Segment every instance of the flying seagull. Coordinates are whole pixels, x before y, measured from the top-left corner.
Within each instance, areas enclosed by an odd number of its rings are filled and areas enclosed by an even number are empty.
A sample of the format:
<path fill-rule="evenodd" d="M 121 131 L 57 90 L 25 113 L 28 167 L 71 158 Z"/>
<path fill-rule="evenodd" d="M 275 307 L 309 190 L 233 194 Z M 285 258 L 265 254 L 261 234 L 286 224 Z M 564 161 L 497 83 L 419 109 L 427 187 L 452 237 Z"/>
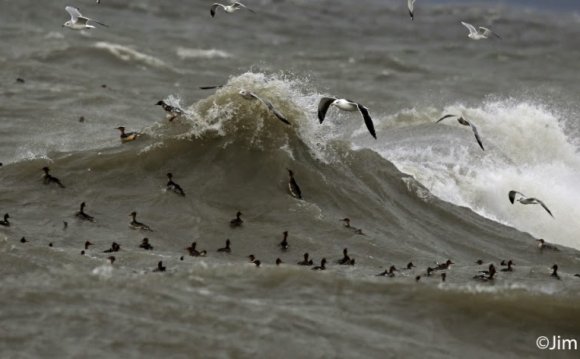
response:
<path fill-rule="evenodd" d="M 520 202 L 520 203 L 525 205 L 532 204 L 540 204 L 553 218 L 554 216 L 553 215 L 546 205 L 540 200 L 536 198 L 528 197 L 527 197 L 523 194 L 520 192 L 514 190 L 510 190 L 508 195 L 509 199 L 512 204 L 516 201 Z M 517 195 L 520 195 L 520 197 L 516 199 Z"/>
<path fill-rule="evenodd" d="M 478 143 L 482 150 L 485 150 L 480 137 L 477 129 L 475 125 L 474 125 L 470 122 L 466 120 L 461 116 L 454 115 L 450 114 L 448 114 L 443 116 L 443 117 L 436 121 L 436 123 L 438 123 L 443 120 L 449 118 L 453 117 L 457 117 L 457 121 L 462 125 L 471 127 L 472 130 Z"/>
<path fill-rule="evenodd" d="M 88 18 L 83 16 L 80 12 L 78 8 L 71 6 L 66 6 L 65 9 L 70 15 L 71 19 L 63 24 L 63 27 L 67 27 L 76 30 L 91 29 L 96 27 L 87 23 L 90 21 L 105 27 L 109 27 L 106 25 L 93 19 Z"/>
<path fill-rule="evenodd" d="M 244 90 L 239 90 L 239 94 L 246 99 L 250 100 L 255 99 L 259 100 L 262 103 L 281 121 L 288 125 L 290 125 L 290 123 L 280 112 L 276 110 L 270 102 L 259 97 L 255 94 L 253 92 Z"/>
<path fill-rule="evenodd" d="M 474 40 L 478 40 L 485 39 L 489 38 L 490 35 L 493 35 L 501 39 L 501 37 L 496 33 L 492 31 L 488 28 L 480 26 L 479 29 L 482 32 L 477 31 L 474 26 L 470 24 L 465 22 L 461 22 L 462 25 L 466 27 L 469 31 L 468 37 Z"/>
<path fill-rule="evenodd" d="M 211 6 L 210 11 L 211 16 L 215 18 L 216 10 L 218 7 L 222 7 L 225 12 L 228 13 L 232 13 L 240 9 L 244 8 L 253 13 L 255 13 L 255 11 L 247 7 L 243 4 L 239 2 L 234 2 L 230 5 L 224 5 L 219 3 L 215 3 Z"/>
<path fill-rule="evenodd" d="M 407 3 L 410 16 L 413 21 L 414 19 L 414 4 L 416 0 L 407 0 Z"/>
<path fill-rule="evenodd" d="M 332 105 L 342 110 L 352 112 L 358 110 L 363 118 L 367 128 L 372 136 L 376 139 L 376 135 L 373 123 L 367 108 L 360 104 L 350 100 L 345 99 L 341 99 L 330 97 L 323 97 L 320 101 L 318 107 L 318 117 L 321 125 L 324 120 L 327 112 L 330 106 Z"/>

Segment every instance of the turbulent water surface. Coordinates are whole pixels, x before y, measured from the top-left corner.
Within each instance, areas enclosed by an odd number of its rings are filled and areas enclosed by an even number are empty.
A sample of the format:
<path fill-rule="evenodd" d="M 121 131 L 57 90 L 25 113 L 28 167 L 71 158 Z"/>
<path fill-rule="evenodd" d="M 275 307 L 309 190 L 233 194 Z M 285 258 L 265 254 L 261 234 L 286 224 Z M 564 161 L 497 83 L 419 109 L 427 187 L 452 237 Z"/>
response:
<path fill-rule="evenodd" d="M 580 339 L 580 252 L 580 153 L 579 104 L 580 6 L 574 1 L 495 1 L 477 2 L 417 1 L 414 22 L 407 15 L 406 1 L 247 0 L 257 12 L 218 13 L 212 20 L 207 1 L 87 1 L 0 0 L 0 214 L 10 213 L 11 227 L 0 227 L 0 357 L 16 357 L 436 357 L 541 356 L 535 340 L 539 335 Z M 317 104 L 322 95 L 350 98 L 368 107 L 377 129 L 377 141 L 370 136 L 359 114 L 330 109 L 323 125 L 317 120 Z M 85 33 L 64 29 L 65 5 L 79 6 L 84 14 L 109 25 Z M 483 284 L 471 278 L 479 271 L 510 257 L 516 264 L 514 273 L 500 272 L 494 280 Z M 491 27 L 503 38 L 472 42 L 460 21 Z M 260 102 L 247 100 L 237 93 L 245 88 L 268 100 L 291 121 L 291 127 L 280 122 Z M 553 218 L 538 205 L 510 204 L 507 194 L 512 189 L 542 199 L 554 214 Z M 434 124 L 445 113 L 462 114 L 477 126 L 486 151 L 480 149 L 470 129 L 452 120 Z M 183 108 L 186 115 L 169 122 L 156 102 L 161 99 Z M 327 257 L 328 270 L 319 272 L 295 265 L 307 251 L 317 263 Z M 442 284 L 438 273 L 426 278 L 424 269 L 449 259 L 454 262 Z M 305 197 L 302 201 L 289 196 L 287 169 L 292 169 Z M 185 198 L 165 190 L 167 171 L 185 189 Z M 117 126 L 143 133 L 137 141 L 121 144 Z M 46 166 L 67 186 L 43 185 L 41 168 Z M 144 232 L 128 229 L 132 210 L 154 231 Z M 96 223 L 80 221 L 74 216 L 83 200 Z M 204 258 L 190 257 L 185 249 L 194 241 L 209 253 Z M 114 241 L 122 245 L 112 266 L 103 252 Z M 345 246 L 357 265 L 337 266 Z M 230 229 L 229 222 L 238 210 L 243 212 L 244 226 Z M 393 278 L 374 276 L 392 264 L 401 269 Z M 559 246 L 559 251 L 538 250 L 537 237 Z M 366 235 L 357 235 L 338 221 L 346 216 Z M 232 243 L 232 254 L 216 253 L 228 237 Z M 289 250 L 281 252 L 282 231 L 289 231 Z M 147 236 L 155 249 L 147 252 L 137 246 Z M 552 264 L 559 264 L 560 281 L 549 275 Z M 168 269 L 165 273 L 152 273 L 160 259 Z M 259 269 L 248 261 L 249 253 L 263 262 Z M 205 91 L 198 87 L 225 84 L 221 89 Z M 80 256 L 85 240 L 95 244 Z M 577 350 L 559 354 L 577 358 Z M 418 268 L 402 270 L 411 260 Z"/>

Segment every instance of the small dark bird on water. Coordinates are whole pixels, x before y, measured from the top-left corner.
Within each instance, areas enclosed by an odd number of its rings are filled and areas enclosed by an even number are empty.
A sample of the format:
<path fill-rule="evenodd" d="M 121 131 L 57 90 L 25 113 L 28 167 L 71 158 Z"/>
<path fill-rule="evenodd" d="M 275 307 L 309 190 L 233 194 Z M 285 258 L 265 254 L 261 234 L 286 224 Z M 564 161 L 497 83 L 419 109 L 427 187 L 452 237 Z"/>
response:
<path fill-rule="evenodd" d="M 126 128 L 124 126 L 120 126 L 115 129 L 117 129 L 121 132 L 120 137 L 120 138 L 123 144 L 124 143 L 136 140 L 140 135 L 139 133 L 135 132 L 125 132 Z"/>
<path fill-rule="evenodd" d="M 133 211 L 130 215 L 131 218 L 132 216 L 132 220 L 130 223 L 130 228 L 135 229 L 139 229 L 141 230 L 153 232 L 153 230 L 147 225 L 136 220 L 136 218 L 137 212 Z"/>
<path fill-rule="evenodd" d="M 138 247 L 146 250 L 153 250 L 153 246 L 150 243 L 148 238 L 144 238 L 143 237 L 142 242 Z"/>
<path fill-rule="evenodd" d="M 301 190 L 296 181 L 294 178 L 294 174 L 292 170 L 288 169 L 287 169 L 289 176 L 288 188 L 291 195 L 296 198 L 298 199 L 302 199 L 302 194 Z"/>
<path fill-rule="evenodd" d="M 186 248 L 190 256 L 199 257 L 205 257 L 207 253 L 207 251 L 205 250 L 198 251 L 196 248 L 197 243 L 195 241 L 193 242 L 192 242 L 191 246 Z"/>
<path fill-rule="evenodd" d="M 21 243 L 27 243 L 28 242 L 25 237 L 22 237 L 20 240 Z"/>
<path fill-rule="evenodd" d="M 421 277 L 421 275 L 417 275 L 415 278 L 415 281 L 418 282 L 420 281 Z"/>
<path fill-rule="evenodd" d="M 506 263 L 508 264 L 500 264 L 503 265 L 507 265 L 507 268 L 502 268 L 501 271 L 504 272 L 512 272 L 513 270 L 512 265 L 514 265 L 513 261 L 511 259 Z"/>
<path fill-rule="evenodd" d="M 559 265 L 555 264 L 551 267 L 552 271 L 551 276 L 552 277 L 559 280 L 561 279 L 557 272 L 558 270 L 558 266 Z"/>
<path fill-rule="evenodd" d="M 113 242 L 110 249 L 103 251 L 105 253 L 109 253 L 118 252 L 120 249 L 120 245 L 118 243 L 114 242 Z"/>
<path fill-rule="evenodd" d="M 539 242 L 538 247 L 540 250 L 544 250 L 559 251 L 559 249 L 555 246 L 544 241 L 546 240 L 542 239 L 539 239 L 535 241 L 537 241 Z"/>
<path fill-rule="evenodd" d="M 84 209 L 86 206 L 85 202 L 82 202 L 80 206 L 80 209 L 75 215 L 78 219 L 92 222 L 96 222 L 95 221 L 94 217 L 91 216 L 84 212 Z"/>
<path fill-rule="evenodd" d="M 279 258 L 277 258 L 275 264 L 276 262 L 277 267 L 278 266 L 283 263 L 281 259 Z"/>
<path fill-rule="evenodd" d="M 226 239 L 226 242 L 225 247 L 221 248 L 218 249 L 217 252 L 230 253 L 231 253 L 231 249 L 230 245 L 231 245 L 230 239 Z"/>
<path fill-rule="evenodd" d="M 348 250 L 349 249 L 345 248 L 343 250 L 343 258 L 342 258 L 338 260 L 337 259 L 337 263 L 341 265 L 349 265 L 351 261 L 351 259 L 348 255 Z"/>
<path fill-rule="evenodd" d="M 442 263 L 438 263 L 437 266 L 432 270 L 445 270 L 449 269 L 452 264 L 454 264 L 449 258 L 446 262 Z"/>
<path fill-rule="evenodd" d="M 114 256 L 110 256 L 106 259 L 108 259 L 111 265 L 116 261 L 116 257 Z"/>
<path fill-rule="evenodd" d="M 446 273 L 441 273 L 441 281 L 444 282 L 446 281 Z"/>
<path fill-rule="evenodd" d="M 348 229 L 353 231 L 356 234 L 360 235 L 364 235 L 363 231 L 361 229 L 351 226 L 350 222 L 352 221 L 348 218 L 344 218 L 339 221 L 344 222 L 344 227 Z"/>
<path fill-rule="evenodd" d="M 475 262 L 475 263 L 479 265 L 482 265 L 484 263 L 483 260 L 479 259 Z"/>
<path fill-rule="evenodd" d="M 239 210 L 236 214 L 236 218 L 232 219 L 230 222 L 230 226 L 233 227 L 238 227 L 242 225 L 244 221 L 241 218 L 242 213 Z"/>
<path fill-rule="evenodd" d="M 309 258 L 309 253 L 304 253 L 303 259 L 304 260 L 297 263 L 298 265 L 307 266 L 311 266 L 313 265 L 313 261 L 310 259 Z"/>
<path fill-rule="evenodd" d="M 433 268 L 429 267 L 428 267 L 426 271 L 426 276 L 430 277 L 432 273 L 434 270 Z"/>
<path fill-rule="evenodd" d="M 254 263 L 256 267 L 260 267 L 261 263 L 261 261 L 259 260 L 254 260 L 253 263 Z"/>
<path fill-rule="evenodd" d="M 53 184 L 53 183 L 57 185 L 61 188 L 65 188 L 65 187 L 59 179 L 53 176 L 49 173 L 50 171 L 49 167 L 44 166 L 42 169 L 44 173 L 43 178 L 43 183 L 46 185 Z"/>
<path fill-rule="evenodd" d="M 25 82 L 26 81 L 22 78 L 17 78 L 16 81 L 18 83 L 24 84 Z"/>
<path fill-rule="evenodd" d="M 8 213 L 7 213 L 3 215 L 3 220 L 0 220 L 0 225 L 2 226 L 9 227 L 10 225 L 9 219 L 10 217 Z"/>
<path fill-rule="evenodd" d="M 394 271 L 398 271 L 394 265 L 390 266 L 388 269 L 376 275 L 377 276 L 383 276 L 394 277 L 395 275 Z"/>
<path fill-rule="evenodd" d="M 416 266 L 411 262 L 409 262 L 406 267 L 407 270 L 410 270 Z"/>
<path fill-rule="evenodd" d="M 171 122 L 176 118 L 183 115 L 184 111 L 178 107 L 169 105 L 165 101 L 161 100 L 156 103 L 156 105 L 161 106 L 166 113 L 166 118 L 167 118 L 169 122 Z"/>
<path fill-rule="evenodd" d="M 94 244 L 89 241 L 85 241 L 84 248 L 86 250 L 88 250 L 89 246 L 93 245 Z"/>
<path fill-rule="evenodd" d="M 319 266 L 316 266 L 310 269 L 314 270 L 325 270 L 326 268 L 326 266 L 325 266 L 327 262 L 326 258 L 322 258 L 321 263 Z"/>
<path fill-rule="evenodd" d="M 156 269 L 153 270 L 153 272 L 165 272 L 167 267 L 163 266 L 163 262 L 161 261 L 159 261 Z"/>
<path fill-rule="evenodd" d="M 473 279 L 486 282 L 486 281 L 490 281 L 494 279 L 494 275 L 496 274 L 496 269 L 494 265 L 490 263 L 488 270 L 478 272 L 480 273 L 476 275 L 473 278 Z"/>
<path fill-rule="evenodd" d="M 67 221 L 63 221 L 63 230 L 67 230 L 68 226 L 68 222 Z"/>
<path fill-rule="evenodd" d="M 183 190 L 180 185 L 173 181 L 173 177 L 172 173 L 167 173 L 167 177 L 169 181 L 167 182 L 166 189 L 175 193 L 181 196 L 185 197 L 185 193 Z"/>
<path fill-rule="evenodd" d="M 53 247 L 53 243 L 51 242 L 49 242 L 49 247 Z"/>
<path fill-rule="evenodd" d="M 283 251 L 284 251 L 288 250 L 289 246 L 287 238 L 288 238 L 288 231 L 284 231 L 283 234 L 283 239 L 281 243 L 279 245 Z"/>

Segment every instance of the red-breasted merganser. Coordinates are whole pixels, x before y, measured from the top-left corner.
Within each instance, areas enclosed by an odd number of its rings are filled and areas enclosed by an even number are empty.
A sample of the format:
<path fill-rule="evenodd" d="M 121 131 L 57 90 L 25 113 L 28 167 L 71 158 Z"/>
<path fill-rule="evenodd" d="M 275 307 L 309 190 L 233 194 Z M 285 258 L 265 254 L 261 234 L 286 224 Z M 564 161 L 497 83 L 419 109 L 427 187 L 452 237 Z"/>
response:
<path fill-rule="evenodd" d="M 43 178 L 43 183 L 46 185 L 53 184 L 53 183 L 57 185 L 61 188 L 65 188 L 65 187 L 59 179 L 51 175 L 50 175 L 49 171 L 50 171 L 49 167 L 44 166 L 42 169 L 44 173 Z"/>
<path fill-rule="evenodd" d="M 167 173 L 167 177 L 169 181 L 167 182 L 166 189 L 175 193 L 181 196 L 185 197 L 185 193 L 179 184 L 178 184 L 172 180 L 173 176 L 172 173 Z"/>
<path fill-rule="evenodd" d="M 230 226 L 233 227 L 238 227 L 242 225 L 244 221 L 241 218 L 242 212 L 238 211 L 236 214 L 236 218 L 232 219 L 230 222 Z"/>
<path fill-rule="evenodd" d="M 93 222 L 95 222 L 95 218 L 89 215 L 84 212 L 84 209 L 86 206 L 85 202 L 82 202 L 80 206 L 80 209 L 75 215 L 78 219 Z"/>
<path fill-rule="evenodd" d="M 327 262 L 326 258 L 322 258 L 320 266 L 316 266 L 310 269 L 315 270 L 325 270 L 326 268 L 325 266 Z"/>
<path fill-rule="evenodd" d="M 388 269 L 376 275 L 377 276 L 383 276 L 394 277 L 395 275 L 394 271 L 398 271 L 394 265 L 390 266 Z"/>
<path fill-rule="evenodd" d="M 150 243 L 148 238 L 144 238 L 143 237 L 142 242 L 138 247 L 146 250 L 153 250 L 153 246 Z"/>
<path fill-rule="evenodd" d="M 136 218 L 137 212 L 133 211 L 130 215 L 131 218 L 132 216 L 132 220 L 130 223 L 130 228 L 134 229 L 138 230 L 137 229 L 141 230 L 148 231 L 152 232 L 153 230 L 147 225 L 143 223 L 137 221 Z"/>
<path fill-rule="evenodd" d="M 309 253 L 304 253 L 304 257 L 303 261 L 301 261 L 297 263 L 298 265 L 307 266 L 311 266 L 313 265 L 313 261 L 310 259 L 309 258 Z"/>
<path fill-rule="evenodd" d="M 288 188 L 291 195 L 296 198 L 298 199 L 302 199 L 302 195 L 301 190 L 294 177 L 294 174 L 292 170 L 288 169 L 287 169 L 289 176 Z"/>
<path fill-rule="evenodd" d="M 120 137 L 120 138 L 123 144 L 124 143 L 136 140 L 140 135 L 139 133 L 135 132 L 125 132 L 126 128 L 122 126 L 115 128 L 117 129 L 121 132 Z"/>
<path fill-rule="evenodd" d="M 0 225 L 2 226 L 9 227 L 10 225 L 9 219 L 10 217 L 8 213 L 7 213 L 5 214 L 4 215 L 3 220 L 0 220 Z"/>
<path fill-rule="evenodd" d="M 225 247 L 221 248 L 220 248 L 217 250 L 218 252 L 229 253 L 227 254 L 231 253 L 231 249 L 230 245 L 231 245 L 230 239 L 226 239 L 226 242 Z"/>

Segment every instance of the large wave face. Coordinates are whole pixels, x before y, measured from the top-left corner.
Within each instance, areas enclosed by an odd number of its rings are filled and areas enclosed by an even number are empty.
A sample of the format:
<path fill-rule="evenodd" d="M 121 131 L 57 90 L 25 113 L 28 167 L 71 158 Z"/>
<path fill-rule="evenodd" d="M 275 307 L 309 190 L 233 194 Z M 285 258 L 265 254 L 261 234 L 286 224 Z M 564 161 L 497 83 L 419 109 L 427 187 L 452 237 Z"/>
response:
<path fill-rule="evenodd" d="M 510 99 L 506 100 L 490 100 L 479 106 L 471 107 L 459 104 L 447 106 L 441 112 L 432 109 L 425 111 L 405 111 L 394 116 L 394 123 L 401 127 L 393 131 L 404 136 L 400 138 L 391 137 L 388 144 L 381 150 L 381 154 L 392 161 L 404 172 L 411 174 L 439 198 L 457 205 L 467 207 L 486 217 L 563 245 L 580 248 L 580 228 L 578 204 L 580 200 L 580 158 L 572 138 L 568 135 L 565 115 L 535 102 Z M 477 126 L 485 147 L 485 153 L 479 148 L 470 129 L 459 125 L 454 119 L 434 125 L 434 121 L 443 113 L 462 114 Z M 516 202 L 513 206 L 508 199 L 509 190 L 515 190 L 544 201 L 554 215 L 553 219 L 540 205 L 521 205 Z"/>

